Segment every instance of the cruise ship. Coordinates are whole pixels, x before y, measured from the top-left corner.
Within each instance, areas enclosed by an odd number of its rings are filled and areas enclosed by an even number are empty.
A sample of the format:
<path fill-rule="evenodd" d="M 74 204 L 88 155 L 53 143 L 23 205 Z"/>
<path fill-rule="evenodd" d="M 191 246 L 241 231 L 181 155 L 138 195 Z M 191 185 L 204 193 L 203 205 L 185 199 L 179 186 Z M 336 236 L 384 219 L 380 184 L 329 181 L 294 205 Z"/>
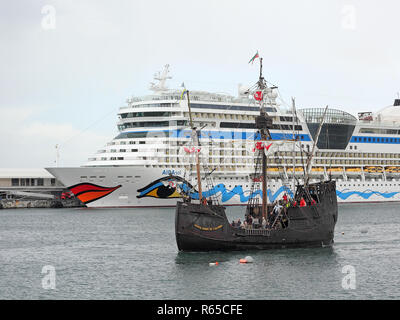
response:
<path fill-rule="evenodd" d="M 296 183 L 301 183 L 306 166 L 305 161 L 314 148 L 310 175 L 311 181 L 336 179 L 338 202 L 371 202 L 400 201 L 400 99 L 395 99 L 394 104 L 375 112 L 362 112 L 356 117 L 344 111 L 330 107 L 324 116 L 325 108 L 297 108 L 284 102 L 277 87 L 272 86 L 263 91 L 263 98 L 267 103 L 267 112 L 273 119 L 274 127 L 271 131 L 272 139 L 278 141 L 296 141 L 292 143 L 275 143 L 268 154 L 267 195 L 270 201 L 278 200 L 286 193 L 290 195 Z M 156 74 L 150 86 L 152 95 L 129 98 L 118 113 L 118 135 L 98 151 L 82 167 L 55 167 L 46 169 L 66 186 L 88 207 L 160 207 L 175 206 L 179 193 L 170 175 L 183 178 L 187 181 L 195 181 L 195 170 L 191 165 L 192 152 L 189 122 L 188 101 L 182 96 L 182 89 L 168 89 L 166 83 L 169 78 L 169 65 Z M 201 129 L 200 141 L 201 149 L 196 150 L 210 169 L 201 176 L 212 176 L 214 188 L 202 192 L 208 195 L 217 195 L 223 205 L 245 205 L 250 196 L 261 196 L 250 191 L 254 164 L 253 155 L 255 143 L 260 139 L 254 127 L 254 119 L 259 113 L 259 105 L 251 87 L 238 85 L 238 96 L 190 90 L 191 111 L 195 125 Z M 322 118 L 324 118 L 320 133 L 314 143 Z"/>

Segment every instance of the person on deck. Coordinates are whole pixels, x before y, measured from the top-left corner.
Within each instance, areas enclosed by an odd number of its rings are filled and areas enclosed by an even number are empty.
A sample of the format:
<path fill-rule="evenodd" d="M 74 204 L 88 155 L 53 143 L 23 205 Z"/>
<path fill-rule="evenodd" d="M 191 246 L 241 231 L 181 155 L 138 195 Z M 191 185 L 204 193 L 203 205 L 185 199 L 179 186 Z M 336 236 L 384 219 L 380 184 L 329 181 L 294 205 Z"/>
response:
<path fill-rule="evenodd" d="M 253 223 L 254 228 L 257 228 L 259 224 L 259 219 L 257 216 L 255 218 L 254 216 Z"/>
<path fill-rule="evenodd" d="M 247 222 L 247 228 L 249 229 L 253 228 L 252 227 L 253 220 L 251 215 L 248 215 Z"/>
<path fill-rule="evenodd" d="M 279 214 L 282 209 L 282 205 L 280 203 L 276 203 L 276 204 L 273 210 L 275 216 Z"/>
<path fill-rule="evenodd" d="M 305 207 L 306 206 L 306 202 L 305 202 L 304 198 L 301 198 L 300 203 L 300 207 Z"/>
<path fill-rule="evenodd" d="M 263 217 L 262 222 L 262 228 L 265 229 L 266 229 L 267 222 L 265 218 L 266 217 Z"/>

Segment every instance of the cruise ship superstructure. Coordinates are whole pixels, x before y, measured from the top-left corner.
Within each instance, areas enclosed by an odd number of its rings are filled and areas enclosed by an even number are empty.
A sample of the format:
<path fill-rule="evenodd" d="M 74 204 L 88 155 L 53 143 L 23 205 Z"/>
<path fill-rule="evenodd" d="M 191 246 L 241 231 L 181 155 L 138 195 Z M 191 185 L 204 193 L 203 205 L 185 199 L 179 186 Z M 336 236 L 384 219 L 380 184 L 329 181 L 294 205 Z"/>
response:
<path fill-rule="evenodd" d="M 182 89 L 173 90 L 166 87 L 168 77 L 168 66 L 154 77 L 159 82 L 151 84 L 153 95 L 128 98 L 126 106 L 121 107 L 118 114 L 118 126 L 119 134 L 93 156 L 82 167 L 46 168 L 49 172 L 62 182 L 88 207 L 130 207 L 175 206 L 176 200 L 180 195 L 171 179 L 170 174 L 194 181 L 195 174 L 190 159 L 194 152 L 200 152 L 201 157 L 205 159 L 213 173 L 214 188 L 205 192 L 218 195 L 222 203 L 228 205 L 245 205 L 251 194 L 251 173 L 255 171 L 252 153 L 259 137 L 254 126 L 254 119 L 259 113 L 259 107 L 250 88 L 239 86 L 238 96 L 190 90 L 192 114 L 195 125 L 201 129 L 201 150 L 194 150 L 190 145 L 190 135 L 188 105 L 186 100 L 182 98 Z M 400 201 L 400 99 L 396 99 L 394 104 L 375 113 L 371 112 L 359 113 L 358 118 L 344 111 L 329 107 L 316 146 L 317 150 L 312 159 L 311 182 L 323 179 L 336 179 L 338 202 L 367 202 Z M 268 154 L 268 196 L 271 201 L 281 198 L 284 193 L 291 194 L 294 184 L 303 180 L 305 164 L 304 159 L 311 150 L 325 108 L 301 108 L 297 111 L 280 99 L 277 88 L 273 87 L 263 93 L 267 103 L 267 113 L 274 118 L 274 127 L 271 131 L 272 140 L 281 141 L 297 141 L 293 143 L 275 143 Z"/>

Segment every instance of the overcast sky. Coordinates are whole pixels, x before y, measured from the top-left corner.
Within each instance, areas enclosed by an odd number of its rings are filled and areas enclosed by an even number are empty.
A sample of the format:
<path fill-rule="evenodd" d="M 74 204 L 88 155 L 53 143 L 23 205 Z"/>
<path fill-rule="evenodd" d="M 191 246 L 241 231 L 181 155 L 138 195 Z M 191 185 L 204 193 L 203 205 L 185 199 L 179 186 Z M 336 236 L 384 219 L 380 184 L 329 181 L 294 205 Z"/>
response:
<path fill-rule="evenodd" d="M 117 110 L 129 96 L 148 94 L 148 87 L 154 73 L 169 63 L 173 78 L 169 83 L 170 87 L 177 87 L 184 81 L 188 89 L 224 92 L 236 95 L 238 83 L 251 84 L 257 79 L 258 65 L 248 65 L 248 60 L 258 51 L 264 59 L 264 72 L 267 80 L 279 86 L 281 93 L 286 101 L 295 96 L 298 108 L 330 106 L 355 114 L 359 111 L 376 111 L 392 103 L 400 88 L 400 59 L 399 22 L 400 2 L 396 0 L 359 0 L 235 1 L 208 0 L 188 1 L 140 1 L 62 0 L 58 1 L 0 0 L 0 167 L 39 167 L 54 166 L 56 144 L 60 144 L 60 166 L 78 166 L 116 135 Z"/>

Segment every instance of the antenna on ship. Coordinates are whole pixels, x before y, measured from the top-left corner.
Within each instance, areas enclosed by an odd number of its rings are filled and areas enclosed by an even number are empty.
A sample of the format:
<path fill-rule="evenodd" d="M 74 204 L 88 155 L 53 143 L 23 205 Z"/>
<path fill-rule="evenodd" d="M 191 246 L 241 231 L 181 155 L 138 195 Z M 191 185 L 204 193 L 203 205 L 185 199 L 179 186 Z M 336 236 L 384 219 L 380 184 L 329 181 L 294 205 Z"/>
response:
<path fill-rule="evenodd" d="M 162 72 L 158 72 L 154 74 L 153 79 L 159 81 L 158 83 L 150 82 L 150 90 L 157 92 L 164 91 L 165 91 L 168 89 L 165 84 L 167 79 L 172 79 L 172 77 L 168 75 L 169 73 L 169 64 L 166 64 Z"/>

